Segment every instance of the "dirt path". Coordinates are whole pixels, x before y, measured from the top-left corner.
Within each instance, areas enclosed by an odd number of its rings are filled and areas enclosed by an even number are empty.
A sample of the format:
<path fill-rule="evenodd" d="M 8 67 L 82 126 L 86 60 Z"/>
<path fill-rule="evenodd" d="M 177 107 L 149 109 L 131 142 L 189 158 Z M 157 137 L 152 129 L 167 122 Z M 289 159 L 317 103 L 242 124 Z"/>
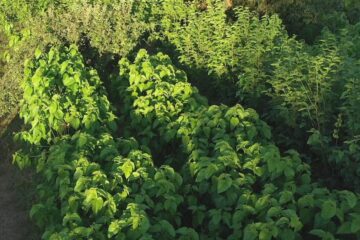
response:
<path fill-rule="evenodd" d="M 11 157 L 15 147 L 12 141 L 11 134 L 16 128 L 16 123 L 12 123 L 9 129 L 0 139 L 0 240 L 36 240 L 40 239 L 36 232 L 36 228 L 29 218 L 29 210 L 33 193 L 34 186 L 31 185 L 31 174 L 28 172 L 21 171 L 11 163 Z"/>

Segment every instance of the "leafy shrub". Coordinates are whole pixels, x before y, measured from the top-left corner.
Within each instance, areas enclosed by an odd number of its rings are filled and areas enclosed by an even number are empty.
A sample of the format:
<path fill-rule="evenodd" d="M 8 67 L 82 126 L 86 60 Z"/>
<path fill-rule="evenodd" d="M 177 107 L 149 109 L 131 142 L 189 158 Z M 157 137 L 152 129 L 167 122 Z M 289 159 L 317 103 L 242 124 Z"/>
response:
<path fill-rule="evenodd" d="M 67 2 L 64 6 L 60 6 L 55 5 L 50 7 L 40 21 L 48 28 L 59 38 L 72 43 L 83 43 L 88 40 L 91 46 L 95 48 L 102 53 L 109 53 L 118 54 L 125 56 L 139 43 L 139 39 L 147 29 L 144 19 L 145 4 L 140 4 L 136 1 L 112 1 L 108 2 L 81 0 L 79 1 Z M 82 14 L 77 13 L 82 12 Z"/>
<path fill-rule="evenodd" d="M 0 3 L 0 24 L 1 46 L 1 54 L 0 58 L 3 63 L 2 68 L 3 74 L 0 79 L 0 121 L 7 120 L 17 114 L 18 110 L 18 104 L 21 98 L 21 93 L 20 82 L 23 77 L 23 64 L 24 60 L 32 57 L 36 48 L 42 48 L 53 41 L 48 35 L 35 34 L 38 30 L 38 22 L 34 21 L 34 16 L 38 15 L 53 1 L 43 0 L 38 0 L 29 2 L 21 0 L 14 2 L 15 1 L 2 0 Z M 41 38 L 44 42 L 38 42 Z"/>
<path fill-rule="evenodd" d="M 295 151 L 288 151 L 286 156 L 281 156 L 278 148 L 271 143 L 269 126 L 258 119 L 258 115 L 252 110 L 246 110 L 238 105 L 231 108 L 224 106 L 207 106 L 194 98 L 192 94 L 179 95 L 170 88 L 159 97 L 153 89 L 163 89 L 174 81 L 179 74 L 169 64 L 169 59 L 163 55 L 149 56 L 141 50 L 133 65 L 125 60 L 121 61 L 120 72 L 122 80 L 129 79 L 130 87 L 120 87 L 120 94 L 127 104 L 129 97 L 133 102 L 129 111 L 130 121 L 139 122 L 145 121 L 147 126 L 146 132 L 154 131 L 158 134 L 143 134 L 143 128 L 127 125 L 133 133 L 135 130 L 140 137 L 157 139 L 162 138 L 168 139 L 171 131 L 174 139 L 181 138 L 181 153 L 187 155 L 187 161 L 179 164 L 175 157 L 168 162 L 179 169 L 184 181 L 187 207 L 192 213 L 192 224 L 200 235 L 200 238 L 259 239 L 294 239 L 312 234 L 324 239 L 334 239 L 345 234 L 351 234 L 352 217 L 357 211 L 353 200 L 357 199 L 356 195 L 347 191 L 330 191 L 311 181 L 309 166 L 303 163 Z M 346 204 L 339 199 L 348 199 L 352 207 L 347 217 L 334 218 L 338 209 L 347 216 L 348 207 L 336 207 Z M 184 104 L 175 109 L 171 104 L 177 101 L 173 98 L 177 98 Z M 142 101 L 148 97 L 154 101 Z M 124 92 L 128 92 L 128 96 L 124 96 Z M 184 113 L 178 108 L 182 106 Z M 164 117 L 166 121 L 158 121 Z M 184 81 L 181 76 L 180 82 Z M 139 104 L 139 100 L 144 104 Z M 168 103 L 165 107 L 164 102 Z"/>
<path fill-rule="evenodd" d="M 325 28 L 329 28 L 333 31 L 337 31 L 344 27 L 348 23 L 354 24 L 360 20 L 359 15 L 360 4 L 355 0 L 330 0 L 326 1 L 316 0 L 284 0 L 272 1 L 262 0 L 258 1 L 246 0 L 235 0 L 233 4 L 238 5 L 247 6 L 263 15 L 264 14 L 278 14 L 284 22 L 288 31 L 292 34 L 296 34 L 301 38 L 311 43 L 318 37 L 321 35 L 321 31 Z"/>
<path fill-rule="evenodd" d="M 359 25 L 349 26 L 341 30 L 341 35 L 335 35 L 327 31 L 323 32 L 322 39 L 309 49 L 299 48 L 291 48 L 282 55 L 274 65 L 274 75 L 267 81 L 272 86 L 268 91 L 272 99 L 273 110 L 267 112 L 269 121 L 273 121 L 272 126 L 278 126 L 276 131 L 281 134 L 283 130 L 283 123 L 287 124 L 296 132 L 303 127 L 302 133 L 294 135 L 298 142 L 305 142 L 307 138 L 303 131 L 307 129 L 310 133 L 307 143 L 312 147 L 310 154 L 323 161 L 330 171 L 337 171 L 345 181 L 346 185 L 354 189 L 359 189 L 358 177 L 360 172 L 357 153 L 358 145 L 357 137 L 359 133 L 356 122 L 358 118 L 356 104 L 358 97 L 351 93 L 357 89 L 358 82 L 359 43 L 358 39 Z"/>
<path fill-rule="evenodd" d="M 241 78 L 241 88 L 247 89 L 239 95 L 243 99 L 251 101 L 251 97 L 247 93 L 251 92 L 253 96 L 259 96 L 264 89 L 259 87 L 272 69 L 271 64 L 273 60 L 278 55 L 278 47 L 288 38 L 284 30 L 280 19 L 276 16 L 259 18 L 255 13 L 247 9 L 239 8 L 234 9 L 234 18 L 237 20 L 229 23 L 227 15 L 222 4 L 216 3 L 209 5 L 206 11 L 200 13 L 195 10 L 188 10 L 185 3 L 175 4 L 172 6 L 165 5 L 163 11 L 165 16 L 162 16 L 161 23 L 162 28 L 161 32 L 170 43 L 174 45 L 179 53 L 179 61 L 188 68 L 192 69 L 205 69 L 208 74 L 215 77 L 215 88 L 220 89 L 224 92 L 234 93 L 233 85 Z M 205 83 L 201 82 L 202 85 L 206 84 L 214 87 L 211 82 Z M 189 9 L 196 9 L 196 6 L 191 5 Z M 177 11 L 176 15 L 172 14 Z"/>
<path fill-rule="evenodd" d="M 40 202 L 32 207 L 31 215 L 41 227 L 45 229 L 43 239 L 50 239 L 154 239 L 161 236 L 175 236 L 174 226 L 178 219 L 177 206 L 183 199 L 177 192 L 178 188 L 181 183 L 181 177 L 169 167 L 155 168 L 149 154 L 136 149 L 136 141 L 124 139 L 115 141 L 108 133 L 104 132 L 99 136 L 78 132 L 71 136 L 67 135 L 57 139 L 56 143 L 43 152 L 46 156 L 41 164 L 37 165 L 42 177 L 42 183 L 38 187 Z"/>
<path fill-rule="evenodd" d="M 343 60 L 341 67 L 341 75 L 345 84 L 344 90 L 341 95 L 342 110 L 345 116 L 346 127 L 346 135 L 353 137 L 360 134 L 359 128 L 356 123 L 358 118 L 358 110 L 357 105 L 358 98 L 355 93 L 358 88 L 359 82 L 360 84 L 359 77 L 358 67 L 360 59 L 360 23 L 352 26 L 350 25 L 343 29 L 340 35 L 332 36 L 338 40 L 334 43 L 338 46 L 338 48 Z"/>
<path fill-rule="evenodd" d="M 340 87 L 337 75 L 340 70 L 340 66 L 342 59 L 334 42 L 329 39 L 322 43 L 311 49 L 307 49 L 303 46 L 295 42 L 284 48 L 281 55 L 272 65 L 274 68 L 271 76 L 267 81 L 269 87 L 266 91 L 271 98 L 271 106 L 274 110 L 268 112 L 268 118 L 277 123 L 274 124 L 284 123 L 293 128 L 302 129 L 306 131 L 313 129 L 323 134 L 328 134 L 333 128 L 334 119 L 330 116 L 337 115 L 337 110 L 335 106 L 338 104 L 336 100 L 340 97 L 336 87 Z"/>
<path fill-rule="evenodd" d="M 216 102 L 234 102 L 235 97 L 245 105 L 255 108 L 274 129 L 274 140 L 283 148 L 296 148 L 306 155 L 322 169 L 318 174 L 321 178 L 333 171 L 337 172 L 350 188 L 357 188 L 358 184 L 353 185 L 353 179 L 358 179 L 358 164 L 356 152 L 359 133 L 354 128 L 358 119 L 357 112 L 357 97 L 349 92 L 356 91 L 358 55 L 358 25 L 348 25 L 336 35 L 328 31 L 324 31 L 319 40 L 310 46 L 288 37 L 282 27 L 280 19 L 275 16 L 259 19 L 255 13 L 243 8 L 234 8 L 232 18 L 224 11 L 223 4 L 213 0 L 204 11 L 200 11 L 195 3 L 180 2 L 171 6 L 164 1 L 162 8 L 160 37 L 175 47 L 182 67 L 189 73 L 192 82 L 200 86 L 202 92 L 206 92 L 212 101 L 217 98 Z M 335 185 L 340 186 L 342 181 L 336 177 Z M 293 134 L 291 138 L 287 134 L 290 130 Z M 195 73 L 200 70 L 200 74 Z"/>
<path fill-rule="evenodd" d="M 113 140 L 110 129 L 100 124 L 113 119 L 106 97 L 94 70 L 86 69 L 75 46 L 69 48 L 51 49 L 48 54 L 37 53 L 37 59 L 29 64 L 27 70 L 28 77 L 24 83 L 24 97 L 28 102 L 23 101 L 21 112 L 27 122 L 31 122 L 28 130 L 21 133 L 18 137 L 31 148 L 18 152 L 14 157 L 14 161 L 22 167 L 26 166 L 30 163 L 34 165 L 42 178 L 38 187 L 39 203 L 33 206 L 30 214 L 44 230 L 43 239 L 106 239 L 110 238 L 125 239 L 152 239 L 148 232 L 155 232 L 154 236 L 175 236 L 175 231 L 169 222 L 178 222 L 176 207 L 183 199 L 175 192 L 183 180 L 170 167 L 154 168 L 149 154 L 140 150 L 135 140 L 127 139 Z M 62 118 L 57 118 L 59 113 L 68 125 L 68 131 L 59 128 Z M 38 144 L 43 140 L 49 138 L 47 146 Z M 182 228 L 179 235 L 187 234 L 187 229 Z M 70 120 L 65 116 L 76 112 L 78 116 L 69 115 Z M 33 157 L 34 153 L 40 154 Z M 34 110 L 34 106 L 39 106 Z"/>
<path fill-rule="evenodd" d="M 44 140 L 50 141 L 54 135 L 68 132 L 70 126 L 76 130 L 81 126 L 85 129 L 91 132 L 95 129 L 99 128 L 100 125 L 110 123 L 114 120 L 115 116 L 109 112 L 109 103 L 107 99 L 104 95 L 104 89 L 100 86 L 101 82 L 95 71 L 86 69 L 83 63 L 83 59 L 79 55 L 76 47 L 74 47 L 64 50 L 51 49 L 47 55 L 43 58 L 40 50 L 35 53 L 36 62 L 27 62 L 25 70 L 25 77 L 22 88 L 24 92 L 21 104 L 21 111 L 20 115 L 24 120 L 25 124 L 31 124 L 32 128 L 21 136 L 23 139 L 31 143 L 36 144 Z"/>
<path fill-rule="evenodd" d="M 123 58 L 120 62 L 120 76 L 114 83 L 114 88 L 120 88 L 120 96 L 125 96 L 122 103 L 120 116 L 123 121 L 128 121 L 130 126 L 135 129 L 139 129 L 143 130 L 139 134 L 145 142 L 141 142 L 145 145 L 150 144 L 146 140 L 158 135 L 158 139 L 152 143 L 158 145 L 155 149 L 161 149 L 161 145 L 171 140 L 175 136 L 174 126 L 170 128 L 165 126 L 174 124 L 175 120 L 183 113 L 196 110 L 199 102 L 206 104 L 206 99 L 199 95 L 197 89 L 192 87 L 187 81 L 186 74 L 173 66 L 170 58 L 166 55 L 159 54 L 156 58 L 150 59 L 150 61 L 143 62 L 143 58 L 148 56 L 144 50 L 140 50 L 135 61 L 136 65 L 131 65 L 127 59 Z M 131 137 L 133 132 L 125 127 L 124 132 L 125 136 Z M 136 111 L 131 111 L 133 106 L 137 106 Z M 149 91 L 153 94 L 143 94 Z M 156 69 L 154 66 L 159 65 Z M 157 134 L 158 130 L 161 135 Z"/>
<path fill-rule="evenodd" d="M 125 56 L 138 44 L 147 27 L 144 22 L 147 5 L 129 1 L 113 1 L 109 2 L 95 1 L 64 1 L 38 0 L 29 2 L 21 0 L 16 2 L 4 0 L 0 2 L 0 25 L 1 43 L 4 48 L 2 54 L 5 60 L 4 73 L 0 80 L 0 119 L 8 118 L 12 111 L 16 114 L 21 96 L 20 80 L 24 77 L 24 68 L 23 63 L 24 59 L 32 58 L 36 49 L 45 50 L 52 46 L 59 46 L 63 44 L 74 43 L 85 46 L 88 53 L 96 49 L 95 54 L 102 53 L 118 54 Z"/>

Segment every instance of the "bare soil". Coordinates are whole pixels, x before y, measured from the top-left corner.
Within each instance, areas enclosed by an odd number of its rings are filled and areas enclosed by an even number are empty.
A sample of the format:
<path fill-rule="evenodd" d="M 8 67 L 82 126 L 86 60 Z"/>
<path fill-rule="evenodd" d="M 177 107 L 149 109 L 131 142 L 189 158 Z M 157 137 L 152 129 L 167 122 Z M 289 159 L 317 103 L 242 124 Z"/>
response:
<path fill-rule="evenodd" d="M 16 166 L 12 164 L 12 154 L 17 149 L 12 139 L 13 132 L 18 130 L 20 125 L 19 120 L 14 120 L 2 136 L 0 136 L 0 240 L 36 240 L 40 239 L 36 228 L 29 218 L 29 213 L 32 200 L 34 196 L 34 187 L 31 180 L 33 178 L 31 172 L 27 171 L 20 171 Z"/>

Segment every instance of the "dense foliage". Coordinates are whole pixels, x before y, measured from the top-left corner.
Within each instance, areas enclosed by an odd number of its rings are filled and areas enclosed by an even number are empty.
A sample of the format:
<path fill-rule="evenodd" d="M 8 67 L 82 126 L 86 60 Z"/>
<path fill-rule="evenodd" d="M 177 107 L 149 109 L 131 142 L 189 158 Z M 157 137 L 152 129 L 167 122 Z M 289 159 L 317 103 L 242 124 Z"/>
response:
<path fill-rule="evenodd" d="M 256 109 L 267 122 L 273 127 L 276 141 L 282 148 L 295 148 L 300 151 L 307 151 L 310 158 L 320 159 L 320 166 L 326 166 L 325 170 L 321 167 L 319 175 L 335 174 L 335 178 L 326 180 L 333 185 L 341 186 L 343 182 L 351 188 L 357 188 L 359 174 L 358 161 L 358 132 L 354 129 L 358 124 L 357 97 L 349 94 L 356 89 L 359 82 L 358 77 L 359 25 L 348 25 L 337 34 L 324 30 L 321 38 L 312 47 L 287 36 L 277 16 L 259 18 L 248 10 L 240 8 L 233 10 L 232 21 L 218 4 L 208 5 L 208 11 L 195 12 L 196 5 L 191 8 L 185 8 L 183 3 L 169 7 L 165 13 L 181 12 L 178 8 L 184 9 L 185 13 L 176 15 L 170 14 L 162 18 L 162 38 L 176 48 L 179 61 L 203 92 L 219 102 L 234 103 L 234 99 Z M 290 131 L 294 133 L 291 138 L 286 134 Z M 198 75 L 209 75 L 206 78 Z M 340 172 L 342 180 L 338 178 Z"/>
<path fill-rule="evenodd" d="M 90 0 L 24 0 L 18 1 L 0 0 L 0 122 L 18 109 L 24 124 L 23 131 L 15 134 L 21 148 L 14 156 L 14 162 L 21 168 L 32 166 L 38 176 L 37 198 L 29 214 L 43 232 L 42 239 L 246 239 L 360 239 L 360 233 L 360 78 L 360 25 L 358 1 L 337 1 L 283 0 L 277 1 L 185 0 L 106 1 Z"/>
<path fill-rule="evenodd" d="M 278 1 L 260 0 L 256 1 L 250 0 L 233 0 L 234 4 L 245 5 L 257 11 L 260 15 L 278 13 L 283 20 L 290 33 L 295 34 L 307 41 L 311 42 L 319 36 L 322 28 L 326 27 L 334 31 L 341 29 L 348 23 L 352 23 L 353 24 L 359 22 L 360 18 L 359 9 L 360 11 L 360 3 L 355 0 L 329 0 L 325 1 L 319 0 L 276 0 Z"/>
<path fill-rule="evenodd" d="M 29 77 L 24 82 L 24 100 L 21 112 L 30 128 L 17 136 L 29 145 L 28 151 L 18 152 L 14 159 L 21 167 L 32 162 L 43 179 L 38 187 L 40 201 L 32 207 L 31 215 L 39 225 L 45 228 L 44 239 L 154 239 L 158 237 L 190 239 L 242 239 L 293 239 L 310 234 L 331 239 L 335 236 L 360 234 L 357 211 L 360 207 L 359 196 L 348 191 L 330 191 L 312 182 L 308 165 L 303 163 L 295 151 L 288 151 L 284 157 L 272 142 L 269 127 L 260 120 L 254 110 L 247 110 L 240 106 L 208 106 L 204 98 L 187 82 L 185 73 L 175 68 L 168 56 L 161 54 L 151 57 L 142 49 L 132 64 L 125 59 L 120 62 L 120 77 L 113 81 L 118 87 L 123 109 L 122 114 L 123 138 L 115 139 L 111 123 L 114 119 L 104 91 L 100 87 L 96 71 L 85 68 L 76 48 L 72 47 L 68 49 L 51 49 L 48 54 L 37 53 L 35 61 L 27 64 L 26 71 Z M 179 145 L 168 154 L 167 149 L 172 143 Z M 146 147 L 139 146 L 131 134 L 136 136 Z M 159 160 L 152 160 L 151 151 L 157 152 Z M 67 127 L 66 132 L 61 126 Z"/>

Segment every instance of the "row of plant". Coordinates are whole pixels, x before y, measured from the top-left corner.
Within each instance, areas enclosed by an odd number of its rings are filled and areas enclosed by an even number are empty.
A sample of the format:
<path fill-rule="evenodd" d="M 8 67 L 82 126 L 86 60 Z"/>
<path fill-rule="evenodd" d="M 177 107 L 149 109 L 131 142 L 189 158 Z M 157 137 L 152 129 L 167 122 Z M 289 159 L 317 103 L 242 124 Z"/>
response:
<path fill-rule="evenodd" d="M 127 132 L 136 133 L 140 141 L 145 141 L 151 149 L 161 149 L 164 154 L 163 161 L 178 169 L 185 183 L 189 182 L 188 203 L 192 212 L 192 222 L 205 239 L 215 237 L 222 239 L 272 239 L 294 239 L 308 236 L 309 233 L 324 239 L 334 239 L 350 233 L 348 228 L 350 223 L 346 223 L 344 209 L 340 199 L 358 199 L 356 195 L 348 191 L 330 191 L 311 181 L 309 166 L 301 161 L 299 154 L 292 150 L 281 156 L 278 148 L 272 143 L 270 129 L 265 123 L 261 121 L 255 111 L 250 109 L 246 110 L 239 105 L 230 108 L 224 105 L 218 106 L 214 105 L 209 107 L 199 95 L 196 89 L 186 82 L 185 74 L 172 66 L 171 61 L 168 56 L 161 54 L 150 56 L 144 51 L 140 51 L 133 64 L 126 60 L 120 62 L 120 84 L 129 82 L 129 86 L 119 86 L 119 98 L 123 98 L 124 105 L 122 115 L 131 117 L 124 121 L 124 125 L 129 126 Z M 358 206 L 354 205 L 348 216 L 351 222 L 358 211 Z M 339 219 L 337 214 L 339 210 L 344 213 Z M 359 223 L 354 220 L 353 227 Z M 165 150 L 170 146 L 171 151 Z"/>
<path fill-rule="evenodd" d="M 283 157 L 271 140 L 270 128 L 259 118 L 255 111 L 239 106 L 208 106 L 205 99 L 187 81 L 186 74 L 172 65 L 170 58 L 162 53 L 151 57 L 142 49 L 133 64 L 124 58 L 120 63 L 120 77 L 113 81 L 119 92 L 119 130 L 116 130 L 115 116 L 96 71 L 85 67 L 81 56 L 75 46 L 69 48 L 52 48 L 48 53 L 36 52 L 36 58 L 26 64 L 26 77 L 23 84 L 24 98 L 21 104 L 21 115 L 28 128 L 16 136 L 24 144 L 13 160 L 21 167 L 32 165 L 39 174 L 38 199 L 31 211 L 31 216 L 44 231 L 42 239 L 271 239 L 291 239 L 306 238 L 311 235 L 326 239 L 346 239 L 359 237 L 360 203 L 358 195 L 348 191 L 331 191 L 311 181 L 309 166 L 301 161 L 298 153 L 289 150 Z"/>
<path fill-rule="evenodd" d="M 134 138 L 115 138 L 111 135 L 115 132 L 114 116 L 96 71 L 86 68 L 76 47 L 72 46 L 70 48 L 52 49 L 46 54 L 37 51 L 36 60 L 27 63 L 25 80 L 23 86 L 24 94 L 21 106 L 21 115 L 29 128 L 16 136 L 23 144 L 22 149 L 14 155 L 14 161 L 22 168 L 32 165 L 39 175 L 39 184 L 37 188 L 38 202 L 32 207 L 30 215 L 44 231 L 42 239 L 154 239 L 161 236 L 170 239 L 177 237 L 187 239 L 197 234 L 185 227 L 173 229 L 172 224 L 180 223 L 177 208 L 182 200 L 177 188 L 182 184 L 182 179 L 170 166 L 154 167 L 149 150 L 142 150 Z"/>
<path fill-rule="evenodd" d="M 210 102 L 221 101 L 233 104 L 239 101 L 244 105 L 255 108 L 268 123 L 275 127 L 285 122 L 284 128 L 296 132 L 296 142 L 291 141 L 283 136 L 283 126 L 274 132 L 280 144 L 291 142 L 295 145 L 302 146 L 299 150 L 308 151 L 306 142 L 310 134 L 303 134 L 307 131 L 318 132 L 325 139 L 321 145 L 329 146 L 327 149 L 340 147 L 341 152 L 348 151 L 349 143 L 357 142 L 358 131 L 352 131 L 356 125 L 357 99 L 349 88 L 356 88 L 358 84 L 356 71 L 358 62 L 357 50 L 359 43 L 351 41 L 359 34 L 358 27 L 345 24 L 346 28 L 335 35 L 324 34 L 322 38 L 326 42 L 310 48 L 287 35 L 279 16 L 263 16 L 260 20 L 255 12 L 241 8 L 234 8 L 231 13 L 224 11 L 223 1 L 218 0 L 208 1 L 206 10 L 201 10 L 198 1 L 147 1 L 135 2 L 112 1 L 104 3 L 96 1 L 35 1 L 33 5 L 23 1 L 18 4 L 3 0 L 1 6 L 1 24 L 5 30 L 9 47 L 5 54 L 7 59 L 6 70 L 1 82 L 0 117 L 5 117 L 17 104 L 20 98 L 19 80 L 22 76 L 22 59 L 30 58 L 36 48 L 42 49 L 48 45 L 58 45 L 64 42 L 77 43 L 85 47 L 84 51 L 92 65 L 96 66 L 102 75 L 111 67 L 117 57 L 131 55 L 139 45 L 159 49 L 177 56 L 182 68 L 186 69 L 192 82 L 199 86 L 200 90 L 210 97 Z M 307 2 L 291 3 L 284 2 L 279 5 L 293 4 L 313 8 Z M 331 154 L 323 153 L 313 158 L 328 159 Z M 352 154 L 345 154 L 351 163 L 356 160 Z M 110 54 L 97 59 L 97 52 Z M 356 7 L 352 0 L 343 5 Z M 86 9 L 86 14 L 76 14 L 82 9 Z M 247 5 L 248 1 L 233 3 Z M 352 54 L 345 50 L 351 48 Z M 353 143 L 351 149 L 357 148 Z M 345 162 L 338 159 L 334 162 Z"/>
<path fill-rule="evenodd" d="M 272 126 L 275 140 L 282 149 L 295 148 L 310 159 L 319 170 L 318 177 L 330 176 L 326 181 L 333 186 L 357 189 L 359 185 L 358 181 L 360 172 L 358 160 L 359 138 L 358 114 L 359 99 L 355 93 L 359 86 L 359 24 L 348 25 L 334 33 L 324 30 L 321 37 L 311 47 L 287 35 L 280 20 L 276 15 L 270 17 L 266 16 L 259 19 L 257 14 L 245 8 L 234 8 L 230 15 L 222 10 L 222 4 L 215 1 L 208 5 L 206 11 L 199 12 L 196 5 L 189 6 L 181 1 L 171 6 L 162 5 L 160 22 L 159 39 L 177 50 L 171 53 L 176 56 L 181 67 L 187 71 L 192 82 L 198 86 L 209 98 L 211 102 L 240 103 L 257 110 L 263 119 Z M 286 133 L 293 132 L 291 137 Z M 332 179 L 333 175 L 338 176 Z"/>
<path fill-rule="evenodd" d="M 16 107 L 23 90 L 20 114 L 28 129 L 17 136 L 24 146 L 13 158 L 20 167 L 34 165 L 40 177 L 38 202 L 30 213 L 44 231 L 43 239 L 213 239 L 310 239 L 317 236 L 322 239 L 359 239 L 360 211 L 358 194 L 360 170 L 359 163 L 359 97 L 360 25 L 341 21 L 341 28 L 334 26 L 334 32 L 324 31 L 312 47 L 288 36 L 279 16 L 261 16 L 243 7 L 224 10 L 224 1 L 175 1 L 171 0 L 147 1 L 51 1 L 17 2 L 2 0 L 0 4 L 1 43 L 6 43 L 4 71 L 0 84 L 0 120 Z M 110 80 L 117 74 L 115 61 L 122 56 L 130 56 L 120 61 L 120 76 L 107 84 L 112 100 L 111 105 L 98 75 Z M 138 47 L 145 47 L 154 52 L 160 50 L 171 54 L 175 64 L 164 54 L 149 56 L 143 49 L 137 54 Z M 85 60 L 76 47 L 45 49 L 49 46 L 58 46 L 64 43 L 80 44 Z M 334 188 L 351 189 L 356 192 L 325 189 L 322 180 Z M 208 98 L 203 97 L 187 80 L 187 76 Z M 21 60 L 33 57 L 35 51 L 35 59 L 27 62 L 24 72 Z M 21 91 L 18 85 L 24 74 L 25 78 Z M 356 1 L 347 1 L 348 6 L 356 7 Z M 85 63 L 94 66 L 98 71 L 85 67 Z M 235 103 L 256 109 L 258 113 Z M 301 8 L 311 6 L 301 2 Z M 219 105 L 209 106 L 208 101 Z M 311 172 L 317 177 L 311 180 Z M 226 107 L 222 102 L 235 107 Z"/>
<path fill-rule="evenodd" d="M 298 23 L 304 27 L 310 29 L 313 22 L 316 26 L 331 26 L 341 22 L 340 26 L 331 29 L 342 29 L 348 22 L 357 23 L 357 17 L 352 12 L 359 8 L 355 1 L 341 1 L 341 3 L 303 0 L 299 1 L 278 1 L 274 3 L 266 1 L 231 1 L 233 6 L 245 6 L 260 13 L 265 18 L 257 25 L 258 13 L 237 10 L 224 13 L 224 0 L 208 0 L 180 1 L 166 0 L 129 1 L 92 1 L 86 0 L 68 1 L 38 0 L 29 2 L 25 0 L 17 1 L 1 0 L 0 5 L 0 31 L 7 36 L 5 43 L 7 50 L 3 55 L 6 60 L 6 75 L 1 80 L 2 93 L 7 93 L 0 100 L 0 116 L 5 118 L 11 109 L 15 108 L 20 98 L 19 80 L 22 76 L 22 60 L 31 57 L 36 48 L 43 48 L 49 45 L 60 45 L 64 43 L 76 43 L 85 47 L 89 55 L 95 55 L 99 52 L 109 54 L 108 58 L 97 59 L 94 63 L 103 66 L 116 55 L 125 56 L 130 53 L 138 46 L 148 47 L 153 45 L 153 41 L 164 35 L 173 37 L 171 44 L 175 45 L 178 51 L 182 49 L 191 55 L 182 54 L 181 58 L 192 68 L 194 64 L 186 60 L 193 57 L 197 67 L 203 70 L 202 58 L 196 55 L 196 51 L 204 57 L 217 50 L 216 60 L 212 54 L 212 72 L 224 72 L 239 67 L 238 63 L 232 58 L 240 56 L 242 66 L 247 68 L 247 77 L 255 77 L 260 74 L 255 72 L 264 64 L 257 58 L 264 57 L 269 61 L 269 56 L 265 57 L 272 50 L 274 37 L 287 36 L 286 31 L 278 32 L 283 25 L 275 13 L 279 14 L 284 21 L 288 28 L 297 29 L 291 25 Z M 161 40 L 160 49 L 172 52 L 173 47 Z M 207 43 L 210 39 L 219 46 L 211 50 Z M 326 17 L 330 9 L 335 9 L 332 14 L 333 18 Z M 183 28 L 179 23 L 185 23 L 185 33 L 179 30 Z M 190 45 L 199 45 L 201 51 L 196 50 Z M 207 41 L 209 32 L 215 35 Z M 262 14 L 275 15 L 269 19 Z M 235 26 L 231 26 L 234 19 L 238 19 Z M 191 38 L 187 37 L 189 32 L 193 31 Z M 247 44 L 251 42 L 256 43 L 254 47 Z M 187 38 L 185 46 L 182 38 Z M 259 35 L 259 39 L 254 38 L 253 35 Z M 230 36 L 223 40 L 221 36 Z M 316 27 L 317 32 L 323 27 Z M 224 77 L 231 79 L 231 74 Z M 264 75 L 268 70 L 266 66 L 266 72 L 259 75 Z M 348 20 L 341 20 L 344 16 Z M 200 35 L 196 34 L 200 28 Z M 253 59 L 252 54 L 258 56 Z"/>

